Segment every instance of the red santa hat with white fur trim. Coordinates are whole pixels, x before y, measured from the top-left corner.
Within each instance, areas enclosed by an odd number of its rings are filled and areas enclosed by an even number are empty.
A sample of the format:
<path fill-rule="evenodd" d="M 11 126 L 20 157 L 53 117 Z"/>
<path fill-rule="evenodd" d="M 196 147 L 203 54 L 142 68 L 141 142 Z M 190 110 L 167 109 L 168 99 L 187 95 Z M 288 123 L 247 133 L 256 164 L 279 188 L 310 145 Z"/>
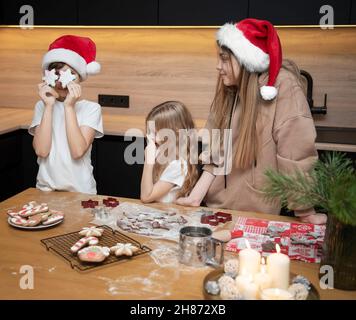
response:
<path fill-rule="evenodd" d="M 64 35 L 54 41 L 49 47 L 48 52 L 44 55 L 42 63 L 42 69 L 46 70 L 51 63 L 56 62 L 62 62 L 68 65 L 77 71 L 80 76 L 82 81 L 86 79 L 88 75 L 98 74 L 101 68 L 99 63 L 95 61 L 96 55 L 96 45 L 90 38 L 71 35 Z"/>
<path fill-rule="evenodd" d="M 241 21 L 235 24 L 228 23 L 222 26 L 217 33 L 217 40 L 220 46 L 224 46 L 230 49 L 241 65 L 242 65 L 250 72 L 262 72 L 269 71 L 269 76 L 267 85 L 261 87 L 260 90 L 261 95 L 264 100 L 273 100 L 277 95 L 277 90 L 274 86 L 277 77 L 282 63 L 282 51 L 279 37 L 274 27 L 269 21 L 253 19 L 248 18 Z"/>

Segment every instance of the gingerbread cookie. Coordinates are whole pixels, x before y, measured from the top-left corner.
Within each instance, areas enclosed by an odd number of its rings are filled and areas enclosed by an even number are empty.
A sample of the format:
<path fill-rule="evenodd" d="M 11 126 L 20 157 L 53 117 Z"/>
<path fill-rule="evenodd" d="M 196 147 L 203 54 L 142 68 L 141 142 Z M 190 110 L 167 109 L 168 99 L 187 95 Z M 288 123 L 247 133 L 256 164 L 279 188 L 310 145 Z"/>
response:
<path fill-rule="evenodd" d="M 98 238 L 94 237 L 84 237 L 75 243 L 70 249 L 73 252 L 71 253 L 75 253 L 79 251 L 80 249 L 89 244 L 90 245 L 95 245 L 99 243 L 99 242 Z"/>
<path fill-rule="evenodd" d="M 39 225 L 42 221 L 42 215 L 40 214 L 35 214 L 37 215 L 30 216 L 26 221 L 26 222 L 25 226 L 32 227 Z"/>
<path fill-rule="evenodd" d="M 27 222 L 27 219 L 22 218 L 17 216 L 18 217 L 11 217 L 10 220 L 13 224 L 21 226 L 25 226 Z"/>
<path fill-rule="evenodd" d="M 25 206 L 19 211 L 18 211 L 17 215 L 23 218 L 24 218 L 37 214 L 47 212 L 48 210 L 49 209 L 47 204 L 45 203 L 39 204 L 32 202 L 29 205 Z"/>
<path fill-rule="evenodd" d="M 51 69 L 53 70 L 45 70 L 45 74 L 42 79 L 46 84 L 52 87 L 56 87 L 55 86 L 56 79 L 57 81 L 59 77 L 58 76 L 55 69 Z"/>
<path fill-rule="evenodd" d="M 87 237 L 93 236 L 96 237 L 101 237 L 104 231 L 102 228 L 98 228 L 93 226 L 94 227 L 85 227 L 78 233 L 81 235 Z"/>
<path fill-rule="evenodd" d="M 127 256 L 131 256 L 140 249 L 130 243 L 117 243 L 116 245 L 110 248 L 110 251 L 116 255 L 114 256 L 119 256 L 123 255 Z"/>
<path fill-rule="evenodd" d="M 42 223 L 44 225 L 49 225 L 54 223 L 58 221 L 60 221 L 64 219 L 64 213 L 63 213 L 59 211 L 51 210 L 48 215 L 47 219 L 43 220 Z"/>
<path fill-rule="evenodd" d="M 90 246 L 80 250 L 78 253 L 78 257 L 81 261 L 88 262 L 92 262 L 96 263 L 104 261 L 110 254 L 110 250 L 108 247 L 94 246 Z"/>
<path fill-rule="evenodd" d="M 72 74 L 70 69 L 65 70 L 67 71 L 63 71 L 61 70 L 59 71 L 60 75 L 59 81 L 61 82 L 63 88 L 66 88 L 69 82 L 74 81 L 76 78 L 77 77 L 73 74 Z"/>

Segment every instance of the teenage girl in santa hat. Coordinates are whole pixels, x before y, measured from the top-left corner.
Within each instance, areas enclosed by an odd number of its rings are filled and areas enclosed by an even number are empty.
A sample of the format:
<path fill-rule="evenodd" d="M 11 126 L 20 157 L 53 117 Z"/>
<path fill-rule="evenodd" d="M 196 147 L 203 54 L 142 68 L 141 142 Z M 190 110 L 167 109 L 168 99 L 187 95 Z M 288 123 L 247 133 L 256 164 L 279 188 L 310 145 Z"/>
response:
<path fill-rule="evenodd" d="M 43 56 L 42 67 L 44 74 L 43 82 L 38 85 L 40 100 L 36 105 L 33 120 L 28 132 L 34 136 L 33 146 L 38 158 L 39 169 L 36 187 L 44 191 L 61 190 L 96 194 L 96 183 L 93 176 L 93 168 L 91 164 L 91 150 L 93 139 L 103 137 L 103 129 L 100 104 L 86 100 L 81 100 L 81 82 L 87 79 L 88 75 L 100 73 L 100 65 L 95 61 L 96 53 L 96 47 L 94 42 L 88 38 L 70 35 L 66 35 L 56 39 L 49 47 L 49 51 Z"/>
<path fill-rule="evenodd" d="M 217 33 L 218 55 L 217 69 L 219 73 L 215 95 L 206 127 L 210 129 L 232 129 L 230 149 L 228 140 L 218 144 L 218 151 L 222 150 L 225 157 L 222 166 L 211 163 L 204 166 L 202 175 L 188 197 L 178 199 L 177 203 L 183 205 L 199 206 L 203 200 L 210 207 L 279 214 L 281 207 L 277 204 L 266 203 L 260 190 L 265 181 L 264 173 L 269 167 L 286 172 L 292 172 L 297 168 L 306 172 L 310 169 L 317 158 L 315 143 L 316 132 L 308 104 L 299 79 L 299 71 L 293 62 L 282 61 L 282 51 L 279 38 L 271 22 L 253 19 L 245 19 L 236 24 L 224 24 Z M 296 215 L 306 222 L 321 224 L 326 222 L 326 215 L 316 214 L 313 208 L 293 208 Z"/>

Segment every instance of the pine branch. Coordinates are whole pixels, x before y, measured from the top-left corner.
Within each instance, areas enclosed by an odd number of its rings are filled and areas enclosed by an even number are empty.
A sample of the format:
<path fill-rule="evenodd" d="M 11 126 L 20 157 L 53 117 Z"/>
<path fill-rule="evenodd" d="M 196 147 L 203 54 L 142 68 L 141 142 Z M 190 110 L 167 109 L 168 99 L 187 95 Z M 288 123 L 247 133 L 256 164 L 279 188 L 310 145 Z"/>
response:
<path fill-rule="evenodd" d="M 345 155 L 338 152 L 326 153 L 322 160 L 317 161 L 309 173 L 305 173 L 297 170 L 292 174 L 287 174 L 270 169 L 265 172 L 267 181 L 262 190 L 266 201 L 272 203 L 278 202 L 282 205 L 292 209 L 298 207 L 312 207 L 316 206 L 320 207 L 328 212 L 344 223 L 351 225 L 356 225 L 356 173 L 351 161 Z"/>

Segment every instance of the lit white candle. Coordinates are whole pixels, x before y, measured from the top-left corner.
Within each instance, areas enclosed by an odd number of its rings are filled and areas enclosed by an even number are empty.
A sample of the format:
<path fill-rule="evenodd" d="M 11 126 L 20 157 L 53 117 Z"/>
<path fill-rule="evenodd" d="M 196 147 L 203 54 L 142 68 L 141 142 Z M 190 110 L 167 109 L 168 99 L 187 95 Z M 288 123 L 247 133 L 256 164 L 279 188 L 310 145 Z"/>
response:
<path fill-rule="evenodd" d="M 277 288 L 267 288 L 269 289 L 264 289 L 261 293 L 261 299 L 264 300 L 293 300 L 293 295 L 289 292 L 286 290 L 281 289 Z"/>
<path fill-rule="evenodd" d="M 267 270 L 272 282 L 270 287 L 282 289 L 286 290 L 289 286 L 290 266 L 290 260 L 288 256 L 284 254 L 280 253 L 280 248 L 278 244 L 276 246 L 277 253 L 274 253 L 268 256 L 267 261 Z"/>
<path fill-rule="evenodd" d="M 261 257 L 260 253 L 258 251 L 251 249 L 250 245 L 248 241 L 249 240 L 245 240 L 247 248 L 240 251 L 239 254 L 239 275 L 247 274 L 251 274 L 252 276 L 259 272 Z"/>
<path fill-rule="evenodd" d="M 258 287 L 253 281 L 253 277 L 250 275 L 240 275 L 236 277 L 235 282 L 237 288 L 245 300 L 254 300 L 258 299 L 259 292 L 259 288 Z"/>
<path fill-rule="evenodd" d="M 254 276 L 254 281 L 255 283 L 258 287 L 260 291 L 261 291 L 267 288 L 270 288 L 272 284 L 272 280 L 270 276 L 267 272 L 267 271 L 264 258 L 262 258 L 262 262 L 260 270 L 261 271 Z"/>

